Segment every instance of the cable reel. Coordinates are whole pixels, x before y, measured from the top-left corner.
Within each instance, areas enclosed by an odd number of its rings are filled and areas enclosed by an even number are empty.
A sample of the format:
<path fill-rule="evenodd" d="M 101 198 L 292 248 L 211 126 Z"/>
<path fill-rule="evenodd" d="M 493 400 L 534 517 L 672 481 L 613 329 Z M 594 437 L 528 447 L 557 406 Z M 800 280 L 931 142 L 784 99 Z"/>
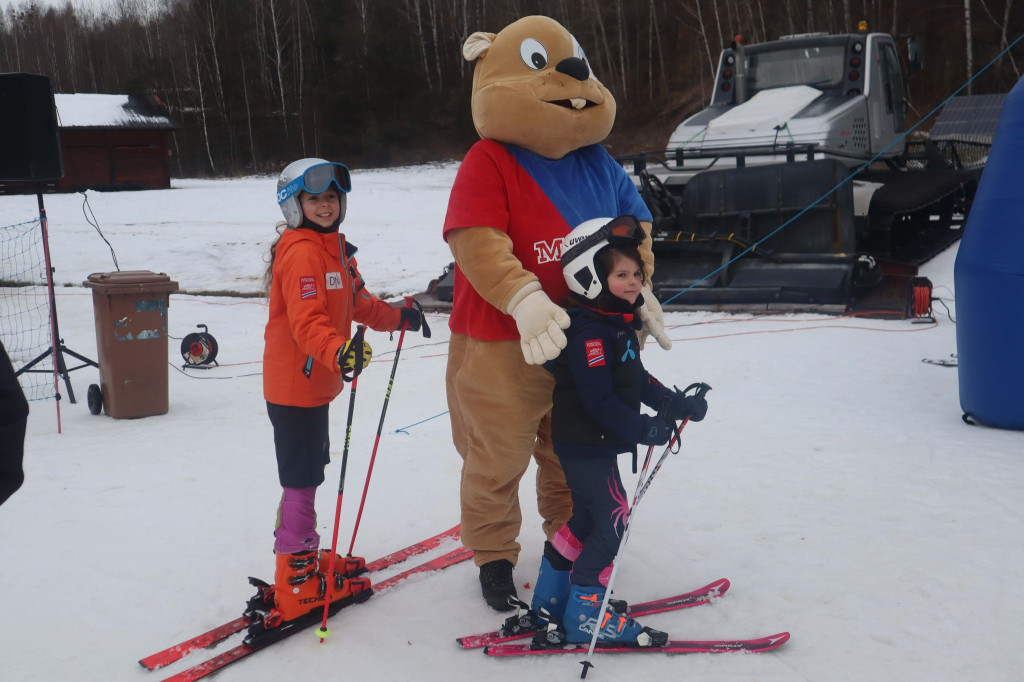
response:
<path fill-rule="evenodd" d="M 218 350 L 218 344 L 214 337 L 208 333 L 207 325 L 199 323 L 196 327 L 204 331 L 189 333 L 183 338 L 180 349 L 181 355 L 185 363 L 182 368 L 194 368 L 209 369 L 211 363 L 216 364 L 216 357 Z"/>

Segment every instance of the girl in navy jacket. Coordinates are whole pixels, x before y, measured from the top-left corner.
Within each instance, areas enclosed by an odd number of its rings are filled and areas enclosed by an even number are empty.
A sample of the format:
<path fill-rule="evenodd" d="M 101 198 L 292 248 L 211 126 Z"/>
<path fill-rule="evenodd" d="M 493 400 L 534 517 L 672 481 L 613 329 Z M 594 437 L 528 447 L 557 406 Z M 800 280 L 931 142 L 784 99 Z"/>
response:
<path fill-rule="evenodd" d="M 571 319 L 566 346 L 558 358 L 547 365 L 555 377 L 552 417 L 552 441 L 572 494 L 573 517 L 546 546 L 531 608 L 541 624 L 562 622 L 567 642 L 590 642 L 630 507 L 617 469 L 618 454 L 635 451 L 637 446 L 667 444 L 678 419 L 702 420 L 707 408 L 705 400 L 668 389 L 645 370 L 640 358 L 637 332 L 641 327 L 637 309 L 643 304 L 641 290 L 646 278 L 637 246 L 645 235 L 633 215 L 587 221 L 572 231 L 563 244 L 562 263 L 564 277 L 573 294 L 568 311 Z M 664 642 L 668 635 L 643 627 L 627 616 L 610 608 L 600 630 L 599 641 L 654 647 Z M 549 642 L 559 640 L 561 630 L 553 626 L 545 636 Z M 641 403 L 668 417 L 641 414 Z"/>

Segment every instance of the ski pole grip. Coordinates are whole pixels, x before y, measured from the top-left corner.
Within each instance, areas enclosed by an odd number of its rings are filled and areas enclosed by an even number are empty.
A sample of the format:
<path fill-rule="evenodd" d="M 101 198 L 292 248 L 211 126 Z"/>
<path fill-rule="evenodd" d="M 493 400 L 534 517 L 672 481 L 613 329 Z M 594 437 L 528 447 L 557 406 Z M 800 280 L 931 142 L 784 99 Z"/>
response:
<path fill-rule="evenodd" d="M 684 395 L 688 394 L 691 390 L 695 390 L 694 396 L 697 397 L 702 398 L 713 388 L 703 382 L 696 382 L 689 385 L 683 392 Z"/>

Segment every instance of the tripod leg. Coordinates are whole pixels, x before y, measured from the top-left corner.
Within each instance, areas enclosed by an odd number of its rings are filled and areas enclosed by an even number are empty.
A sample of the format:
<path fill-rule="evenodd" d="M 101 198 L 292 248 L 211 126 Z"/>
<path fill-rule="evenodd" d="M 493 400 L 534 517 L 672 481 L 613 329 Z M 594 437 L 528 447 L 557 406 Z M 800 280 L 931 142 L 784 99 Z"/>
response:
<path fill-rule="evenodd" d="M 62 352 L 71 356 L 88 365 L 95 367 L 99 367 L 98 363 L 80 354 L 61 345 Z"/>
<path fill-rule="evenodd" d="M 70 379 L 69 373 L 65 364 L 62 351 L 64 350 L 63 343 L 54 350 L 55 367 L 56 371 L 64 380 L 70 403 L 75 405 L 76 401 Z"/>

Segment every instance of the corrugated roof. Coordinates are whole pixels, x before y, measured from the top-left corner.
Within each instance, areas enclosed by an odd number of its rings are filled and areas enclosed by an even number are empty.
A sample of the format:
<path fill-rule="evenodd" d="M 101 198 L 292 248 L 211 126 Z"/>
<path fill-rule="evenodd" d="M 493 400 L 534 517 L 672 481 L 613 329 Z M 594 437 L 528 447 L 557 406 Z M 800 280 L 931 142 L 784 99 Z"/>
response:
<path fill-rule="evenodd" d="M 992 94 L 955 97 L 946 104 L 928 135 L 929 139 L 963 141 L 991 144 L 995 133 L 1006 94 Z"/>
<path fill-rule="evenodd" d="M 180 127 L 163 113 L 159 101 L 150 102 L 145 99 L 127 95 L 74 93 L 76 94 L 54 94 L 59 127 L 64 128 L 161 128 L 174 129 Z"/>

